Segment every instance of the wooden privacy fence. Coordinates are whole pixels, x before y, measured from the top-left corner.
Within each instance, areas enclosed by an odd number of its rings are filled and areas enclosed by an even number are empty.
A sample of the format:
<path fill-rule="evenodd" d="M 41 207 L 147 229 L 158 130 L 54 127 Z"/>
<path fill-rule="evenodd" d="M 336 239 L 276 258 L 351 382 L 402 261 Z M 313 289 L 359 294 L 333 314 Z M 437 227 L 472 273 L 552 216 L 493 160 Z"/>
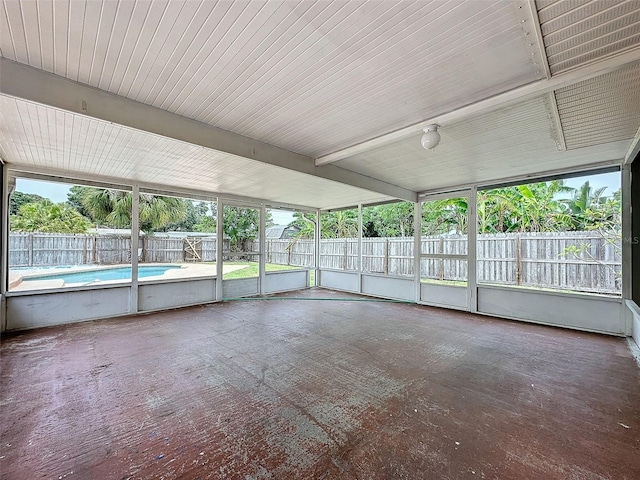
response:
<path fill-rule="evenodd" d="M 9 235 L 9 267 L 20 268 L 93 264 L 125 264 L 131 262 L 131 239 L 127 236 L 88 235 L 82 234 L 27 233 L 16 232 Z M 139 238 L 138 261 L 152 263 L 178 263 L 186 261 L 199 262 L 215 262 L 217 237 L 177 237 L 145 236 Z"/>
<path fill-rule="evenodd" d="M 556 232 L 478 235 L 477 247 L 477 278 L 480 283 L 506 284 L 605 293 L 619 293 L 621 289 L 621 256 L 620 239 L 605 238 L 597 232 Z M 9 238 L 9 266 L 15 268 L 92 264 L 121 264 L 130 262 L 130 237 L 116 236 L 30 233 L 10 233 Z M 216 237 L 178 237 L 146 236 L 140 238 L 139 261 L 153 263 L 212 262 L 216 261 Z M 424 279 L 459 281 L 467 281 L 468 267 L 466 259 L 437 258 L 429 255 L 466 255 L 468 250 L 467 237 L 459 235 L 425 236 L 421 240 L 420 276 Z M 395 238 L 363 238 L 362 243 L 362 272 L 413 277 L 413 237 Z M 314 268 L 314 240 L 286 240 L 268 239 L 265 248 L 266 262 L 308 268 Z M 320 240 L 320 268 L 358 271 L 358 240 L 354 238 Z M 251 251 L 258 251 L 258 242 L 249 242 L 245 247 Z M 224 250 L 230 249 L 226 239 Z"/>
<path fill-rule="evenodd" d="M 149 236 L 144 238 L 144 245 L 142 249 L 142 261 L 153 263 L 179 263 L 184 261 L 193 262 L 216 262 L 216 247 L 217 241 L 216 237 L 184 237 L 182 238 Z"/>
<path fill-rule="evenodd" d="M 477 252 L 477 275 L 480 282 L 518 285 L 573 290 L 600 293 L 621 293 L 621 242 L 619 238 L 606 237 L 597 232 L 565 232 L 480 235 L 478 239 Z"/>
<path fill-rule="evenodd" d="M 477 278 L 480 283 L 505 284 L 601 293 L 621 293 L 621 239 L 607 238 L 597 232 L 554 232 L 547 233 L 487 234 L 479 235 L 477 247 Z M 467 259 L 448 259 L 429 257 L 429 255 L 468 255 L 468 245 L 466 235 L 422 236 L 420 271 L 421 278 L 426 279 L 454 281 L 466 281 L 468 277 Z M 394 238 L 362 238 L 362 272 L 404 276 L 413 276 L 413 237 Z M 311 268 L 313 264 L 313 240 L 267 240 L 266 245 L 266 262 Z M 320 268 L 358 271 L 358 240 L 354 238 L 322 239 L 320 243 Z M 253 247 L 258 250 L 257 241 Z"/>
<path fill-rule="evenodd" d="M 266 262 L 270 263 L 310 268 L 314 268 L 314 258 L 315 244 L 314 240 L 294 239 L 281 240 L 277 239 L 267 239 L 265 246 Z M 253 251 L 259 251 L 259 246 L 258 242 L 253 242 L 251 246 Z"/>
<path fill-rule="evenodd" d="M 72 234 L 38 233 L 9 233 L 9 267 L 39 267 L 69 265 L 98 264 L 120 264 L 130 262 L 131 241 L 129 237 L 115 236 L 104 236 Z"/>

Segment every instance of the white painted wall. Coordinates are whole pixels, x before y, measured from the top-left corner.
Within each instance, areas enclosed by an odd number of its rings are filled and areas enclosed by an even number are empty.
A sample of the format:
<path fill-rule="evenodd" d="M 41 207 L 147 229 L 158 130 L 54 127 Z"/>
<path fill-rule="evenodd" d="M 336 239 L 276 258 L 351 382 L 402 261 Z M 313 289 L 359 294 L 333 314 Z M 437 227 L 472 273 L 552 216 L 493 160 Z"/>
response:
<path fill-rule="evenodd" d="M 108 288 L 104 287 L 79 291 L 53 292 L 6 297 L 7 311 L 7 330 L 19 330 L 99 319 L 130 314 L 130 286 L 125 286 Z"/>
<path fill-rule="evenodd" d="M 478 312 L 513 319 L 603 333 L 618 335 L 626 335 L 632 333 L 626 331 L 625 323 L 621 314 L 622 302 L 620 298 L 610 298 L 602 296 L 569 294 L 557 292 L 544 292 L 533 290 L 517 288 L 486 286 L 478 286 Z"/>
<path fill-rule="evenodd" d="M 269 272 L 265 272 L 265 278 L 264 293 L 269 294 L 278 292 L 282 292 L 306 288 L 308 284 L 308 270 L 297 270 L 295 271 Z"/>
<path fill-rule="evenodd" d="M 414 301 L 414 278 L 389 277 L 381 275 L 374 275 L 362 274 L 362 293 L 368 295 L 385 298 L 410 301 Z"/>
<path fill-rule="evenodd" d="M 354 272 L 346 272 L 320 269 L 320 276 L 318 285 L 325 288 L 333 289 L 351 292 L 355 293 L 359 293 L 360 289 L 359 280 L 359 274 Z"/>
<path fill-rule="evenodd" d="M 141 312 L 201 304 L 214 302 L 216 299 L 216 278 L 208 278 L 206 279 L 193 280 L 165 283 L 141 283 L 138 288 L 139 311 Z"/>
<path fill-rule="evenodd" d="M 257 295 L 259 292 L 259 277 L 252 277 L 254 278 L 240 279 L 223 280 L 223 298 L 236 298 Z"/>
<path fill-rule="evenodd" d="M 464 286 L 446 285 L 427 283 L 420 284 L 420 301 L 425 304 L 434 306 L 441 307 L 465 310 L 469 310 L 468 288 Z"/>

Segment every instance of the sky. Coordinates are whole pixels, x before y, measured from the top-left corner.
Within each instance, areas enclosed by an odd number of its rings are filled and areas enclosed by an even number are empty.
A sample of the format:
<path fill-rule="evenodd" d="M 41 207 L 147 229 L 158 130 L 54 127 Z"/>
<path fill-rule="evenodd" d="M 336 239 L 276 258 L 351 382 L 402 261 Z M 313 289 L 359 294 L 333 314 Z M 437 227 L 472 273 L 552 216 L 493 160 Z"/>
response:
<path fill-rule="evenodd" d="M 579 177 L 566 179 L 565 185 L 573 188 L 577 188 L 584 184 L 584 182 L 588 180 L 594 191 L 602 187 L 608 187 L 604 192 L 604 196 L 609 196 L 614 192 L 621 188 L 621 172 L 612 172 L 603 174 Z"/>
<path fill-rule="evenodd" d="M 25 193 L 33 193 L 49 199 L 55 203 L 65 202 L 67 199 L 67 194 L 71 185 L 53 182 L 17 178 L 16 190 Z M 595 190 L 602 187 L 607 187 L 604 193 L 605 197 L 609 195 L 620 188 L 621 180 L 621 176 L 619 172 L 617 172 L 571 178 L 566 180 L 566 185 L 570 187 L 576 188 L 580 186 L 588 179 L 591 187 Z M 279 210 L 271 210 L 272 218 L 275 225 L 286 225 L 293 221 L 293 213 Z"/>

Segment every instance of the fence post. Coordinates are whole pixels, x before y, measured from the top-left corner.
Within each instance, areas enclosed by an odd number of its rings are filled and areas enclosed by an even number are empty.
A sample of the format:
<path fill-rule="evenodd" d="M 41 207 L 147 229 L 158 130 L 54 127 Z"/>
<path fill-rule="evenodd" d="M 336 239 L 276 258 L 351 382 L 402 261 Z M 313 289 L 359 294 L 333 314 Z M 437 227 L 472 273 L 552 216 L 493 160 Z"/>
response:
<path fill-rule="evenodd" d="M 515 238 L 516 258 L 515 270 L 516 280 L 516 285 L 520 286 L 521 282 L 521 234 L 517 233 Z"/>
<path fill-rule="evenodd" d="M 29 238 L 28 245 L 28 260 L 29 266 L 33 266 L 33 242 L 34 240 L 33 233 L 29 233 L 28 240 Z"/>
<path fill-rule="evenodd" d="M 344 243 L 344 252 L 343 269 L 346 270 L 347 270 L 348 264 L 348 240 L 349 239 L 345 238 Z"/>
<path fill-rule="evenodd" d="M 270 248 L 271 240 L 269 239 L 265 239 L 265 248 L 264 255 L 266 260 L 264 261 L 267 263 L 271 263 L 270 256 Z M 253 250 L 253 246 L 252 244 L 252 248 Z M 259 244 L 258 247 L 259 249 Z"/>
<path fill-rule="evenodd" d="M 444 280 L 444 260 L 442 257 L 439 262 L 440 266 L 439 271 L 439 280 Z M 439 252 L 442 256 L 444 253 L 444 238 L 440 237 L 439 240 Z"/>
<path fill-rule="evenodd" d="M 384 265 L 383 269 L 385 275 L 389 273 L 389 239 L 387 238 L 385 239 L 384 252 Z"/>

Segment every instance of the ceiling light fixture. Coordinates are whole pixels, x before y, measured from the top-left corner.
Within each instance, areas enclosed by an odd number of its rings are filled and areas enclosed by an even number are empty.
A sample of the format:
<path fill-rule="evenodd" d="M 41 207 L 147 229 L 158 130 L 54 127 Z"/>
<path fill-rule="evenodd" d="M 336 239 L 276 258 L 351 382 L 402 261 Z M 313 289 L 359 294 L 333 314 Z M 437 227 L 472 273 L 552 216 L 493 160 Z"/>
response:
<path fill-rule="evenodd" d="M 441 137 L 437 130 L 440 126 L 436 124 L 432 124 L 425 127 L 423 130 L 424 133 L 421 139 L 421 144 L 424 149 L 433 149 L 439 144 Z"/>

